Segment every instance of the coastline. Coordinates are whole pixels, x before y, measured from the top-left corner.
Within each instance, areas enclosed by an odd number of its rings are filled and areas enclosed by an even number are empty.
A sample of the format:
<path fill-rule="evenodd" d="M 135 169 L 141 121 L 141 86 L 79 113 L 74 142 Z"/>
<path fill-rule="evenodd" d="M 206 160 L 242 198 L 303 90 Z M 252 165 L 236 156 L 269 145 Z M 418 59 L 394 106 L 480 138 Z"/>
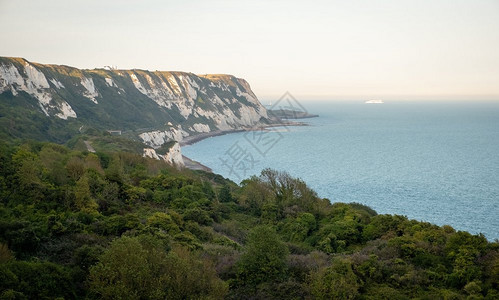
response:
<path fill-rule="evenodd" d="M 184 164 L 185 168 L 187 168 L 191 170 L 201 170 L 206 172 L 213 173 L 213 170 L 197 161 L 193 160 L 188 157 L 184 155 L 182 155 L 183 161 L 184 159 Z"/>
<path fill-rule="evenodd" d="M 266 130 L 270 128 L 276 127 L 289 126 L 308 126 L 308 124 L 303 122 L 281 122 L 279 123 L 271 124 L 259 126 L 249 127 L 239 129 L 227 130 L 219 130 L 203 133 L 201 133 L 183 138 L 179 143 L 180 147 L 191 145 L 207 138 L 224 135 L 226 134 L 242 132 L 251 131 Z"/>

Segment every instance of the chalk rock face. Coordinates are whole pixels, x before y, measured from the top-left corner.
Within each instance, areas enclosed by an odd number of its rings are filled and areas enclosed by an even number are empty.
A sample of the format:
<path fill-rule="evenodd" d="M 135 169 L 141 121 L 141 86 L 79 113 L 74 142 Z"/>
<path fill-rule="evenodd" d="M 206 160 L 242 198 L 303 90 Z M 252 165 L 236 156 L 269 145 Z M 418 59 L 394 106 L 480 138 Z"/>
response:
<path fill-rule="evenodd" d="M 169 139 L 180 140 L 186 136 L 218 130 L 228 130 L 254 126 L 265 123 L 268 119 L 267 110 L 262 106 L 246 81 L 231 75 L 196 75 L 191 73 L 136 70 L 95 69 L 91 70 L 82 70 L 66 66 L 48 65 L 33 63 L 21 58 L 0 57 L 0 101 L 7 97 L 20 98 L 30 98 L 36 101 L 39 111 L 49 117 L 55 117 L 63 119 L 78 118 L 84 123 L 91 121 L 93 126 L 100 129 L 139 130 L 144 143 L 152 142 L 151 147 Z"/>
<path fill-rule="evenodd" d="M 62 65 L 46 65 L 30 62 L 21 58 L 0 57 L 0 116 L 5 116 L 17 125 L 24 120 L 34 132 L 29 135 L 21 131 L 15 133 L 14 137 L 35 136 L 51 141 L 64 141 L 79 133 L 77 129 L 83 127 L 90 127 L 103 131 L 113 131 L 128 132 L 127 137 L 134 136 L 145 144 L 147 148 L 157 149 L 167 142 L 174 141 L 179 142 L 189 136 L 217 131 L 235 130 L 264 125 L 272 121 L 246 81 L 231 75 L 197 75 L 185 72 L 105 69 L 82 70 Z M 53 128 L 65 128 L 69 128 L 67 136 L 61 137 L 50 136 Z M 168 161 L 181 162 L 181 155 L 172 152 L 168 157 Z M 41 117 L 37 117 L 38 124 L 33 125 L 33 120 L 27 118 L 34 113 L 40 113 Z M 8 129 L 1 128 L 7 135 L 12 134 Z M 54 119 L 49 121 L 44 121 L 44 117 Z"/>
<path fill-rule="evenodd" d="M 230 75 L 206 75 L 198 76 L 190 73 L 166 72 L 145 73 L 145 71 L 128 71 L 131 80 L 138 91 L 152 100 L 159 106 L 167 108 L 177 113 L 185 120 L 178 123 L 179 126 L 171 126 L 166 130 L 157 130 L 145 132 L 139 136 L 153 147 L 169 140 L 181 141 L 186 136 L 209 132 L 215 130 L 229 130 L 255 126 L 268 119 L 267 111 L 261 104 L 251 90 L 248 83 L 244 80 Z"/>
<path fill-rule="evenodd" d="M 184 163 L 183 158 L 181 153 L 181 149 L 178 142 L 174 144 L 165 155 L 165 159 L 168 163 L 180 166 L 184 166 Z"/>
<path fill-rule="evenodd" d="M 189 132 L 183 130 L 181 126 L 167 130 L 159 131 L 160 130 L 145 132 L 139 135 L 143 142 L 148 145 L 154 148 L 157 148 L 169 141 L 182 141 L 184 137 L 190 136 Z"/>
<path fill-rule="evenodd" d="M 37 100 L 40 110 L 47 116 L 52 115 L 63 119 L 74 118 L 78 117 L 71 106 L 65 100 L 56 100 L 52 95 L 52 88 L 44 74 L 33 65 L 26 61 L 16 60 L 11 63 L 4 63 L 0 60 L 0 93 L 10 91 L 14 97 L 19 95 L 20 92 L 25 92 Z M 54 88 L 59 89 L 64 87 L 61 83 L 53 79 L 51 81 Z"/>
<path fill-rule="evenodd" d="M 178 142 L 177 142 L 173 144 L 173 146 L 169 148 L 168 152 L 163 155 L 157 153 L 155 149 L 151 148 L 145 148 L 144 151 L 143 156 L 153 158 L 159 160 L 163 160 L 170 164 L 180 167 L 184 167 L 185 166 L 183 158 L 181 153 L 181 149 Z"/>

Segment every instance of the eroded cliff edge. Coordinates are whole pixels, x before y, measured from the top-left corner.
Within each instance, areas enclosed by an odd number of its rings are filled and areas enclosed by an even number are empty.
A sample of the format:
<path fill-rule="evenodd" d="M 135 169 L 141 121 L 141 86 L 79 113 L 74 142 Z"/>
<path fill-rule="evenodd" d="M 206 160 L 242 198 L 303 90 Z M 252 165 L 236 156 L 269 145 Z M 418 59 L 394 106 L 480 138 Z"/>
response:
<path fill-rule="evenodd" d="M 47 65 L 30 62 L 22 58 L 0 57 L 0 122 L 3 137 L 26 138 L 64 142 L 88 127 L 117 134 L 141 141 L 150 149 L 157 149 L 166 143 L 173 141 L 180 142 L 187 137 L 214 132 L 221 132 L 245 129 L 272 123 L 265 108 L 258 100 L 245 80 L 229 75 L 197 75 L 185 72 L 171 72 L 138 70 L 102 69 L 84 70 L 62 65 Z M 180 149 L 175 146 L 167 156 L 169 161 L 181 161 Z M 143 150 L 153 156 L 153 150 Z"/>

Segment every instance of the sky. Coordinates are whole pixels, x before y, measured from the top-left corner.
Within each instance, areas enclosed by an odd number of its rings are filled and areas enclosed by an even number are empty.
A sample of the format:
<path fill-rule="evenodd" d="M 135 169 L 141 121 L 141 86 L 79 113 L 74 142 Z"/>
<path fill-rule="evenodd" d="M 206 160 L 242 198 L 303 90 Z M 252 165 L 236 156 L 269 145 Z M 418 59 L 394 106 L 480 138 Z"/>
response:
<path fill-rule="evenodd" d="M 198 74 L 225 73 L 246 79 L 260 100 L 276 99 L 287 91 L 300 100 L 333 99 L 403 99 L 439 100 L 444 99 L 499 100 L 499 0 L 421 0 L 417 1 L 395 0 L 368 1 L 260 0 L 247 1 L 141 0 L 0 0 L 0 56 L 22 57 L 34 62 L 66 65 L 91 69 L 113 64 L 121 69 L 137 69 L 192 72 Z"/>

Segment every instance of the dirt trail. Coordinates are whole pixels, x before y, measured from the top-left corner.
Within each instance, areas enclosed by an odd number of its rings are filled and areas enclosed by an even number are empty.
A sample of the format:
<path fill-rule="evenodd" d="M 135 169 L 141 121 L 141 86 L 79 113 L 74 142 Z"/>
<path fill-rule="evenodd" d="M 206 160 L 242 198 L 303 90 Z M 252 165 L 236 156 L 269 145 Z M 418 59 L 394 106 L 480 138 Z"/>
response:
<path fill-rule="evenodd" d="M 91 142 L 85 141 L 84 142 L 86 146 L 88 151 L 93 153 L 97 152 L 95 150 L 90 143 Z"/>

